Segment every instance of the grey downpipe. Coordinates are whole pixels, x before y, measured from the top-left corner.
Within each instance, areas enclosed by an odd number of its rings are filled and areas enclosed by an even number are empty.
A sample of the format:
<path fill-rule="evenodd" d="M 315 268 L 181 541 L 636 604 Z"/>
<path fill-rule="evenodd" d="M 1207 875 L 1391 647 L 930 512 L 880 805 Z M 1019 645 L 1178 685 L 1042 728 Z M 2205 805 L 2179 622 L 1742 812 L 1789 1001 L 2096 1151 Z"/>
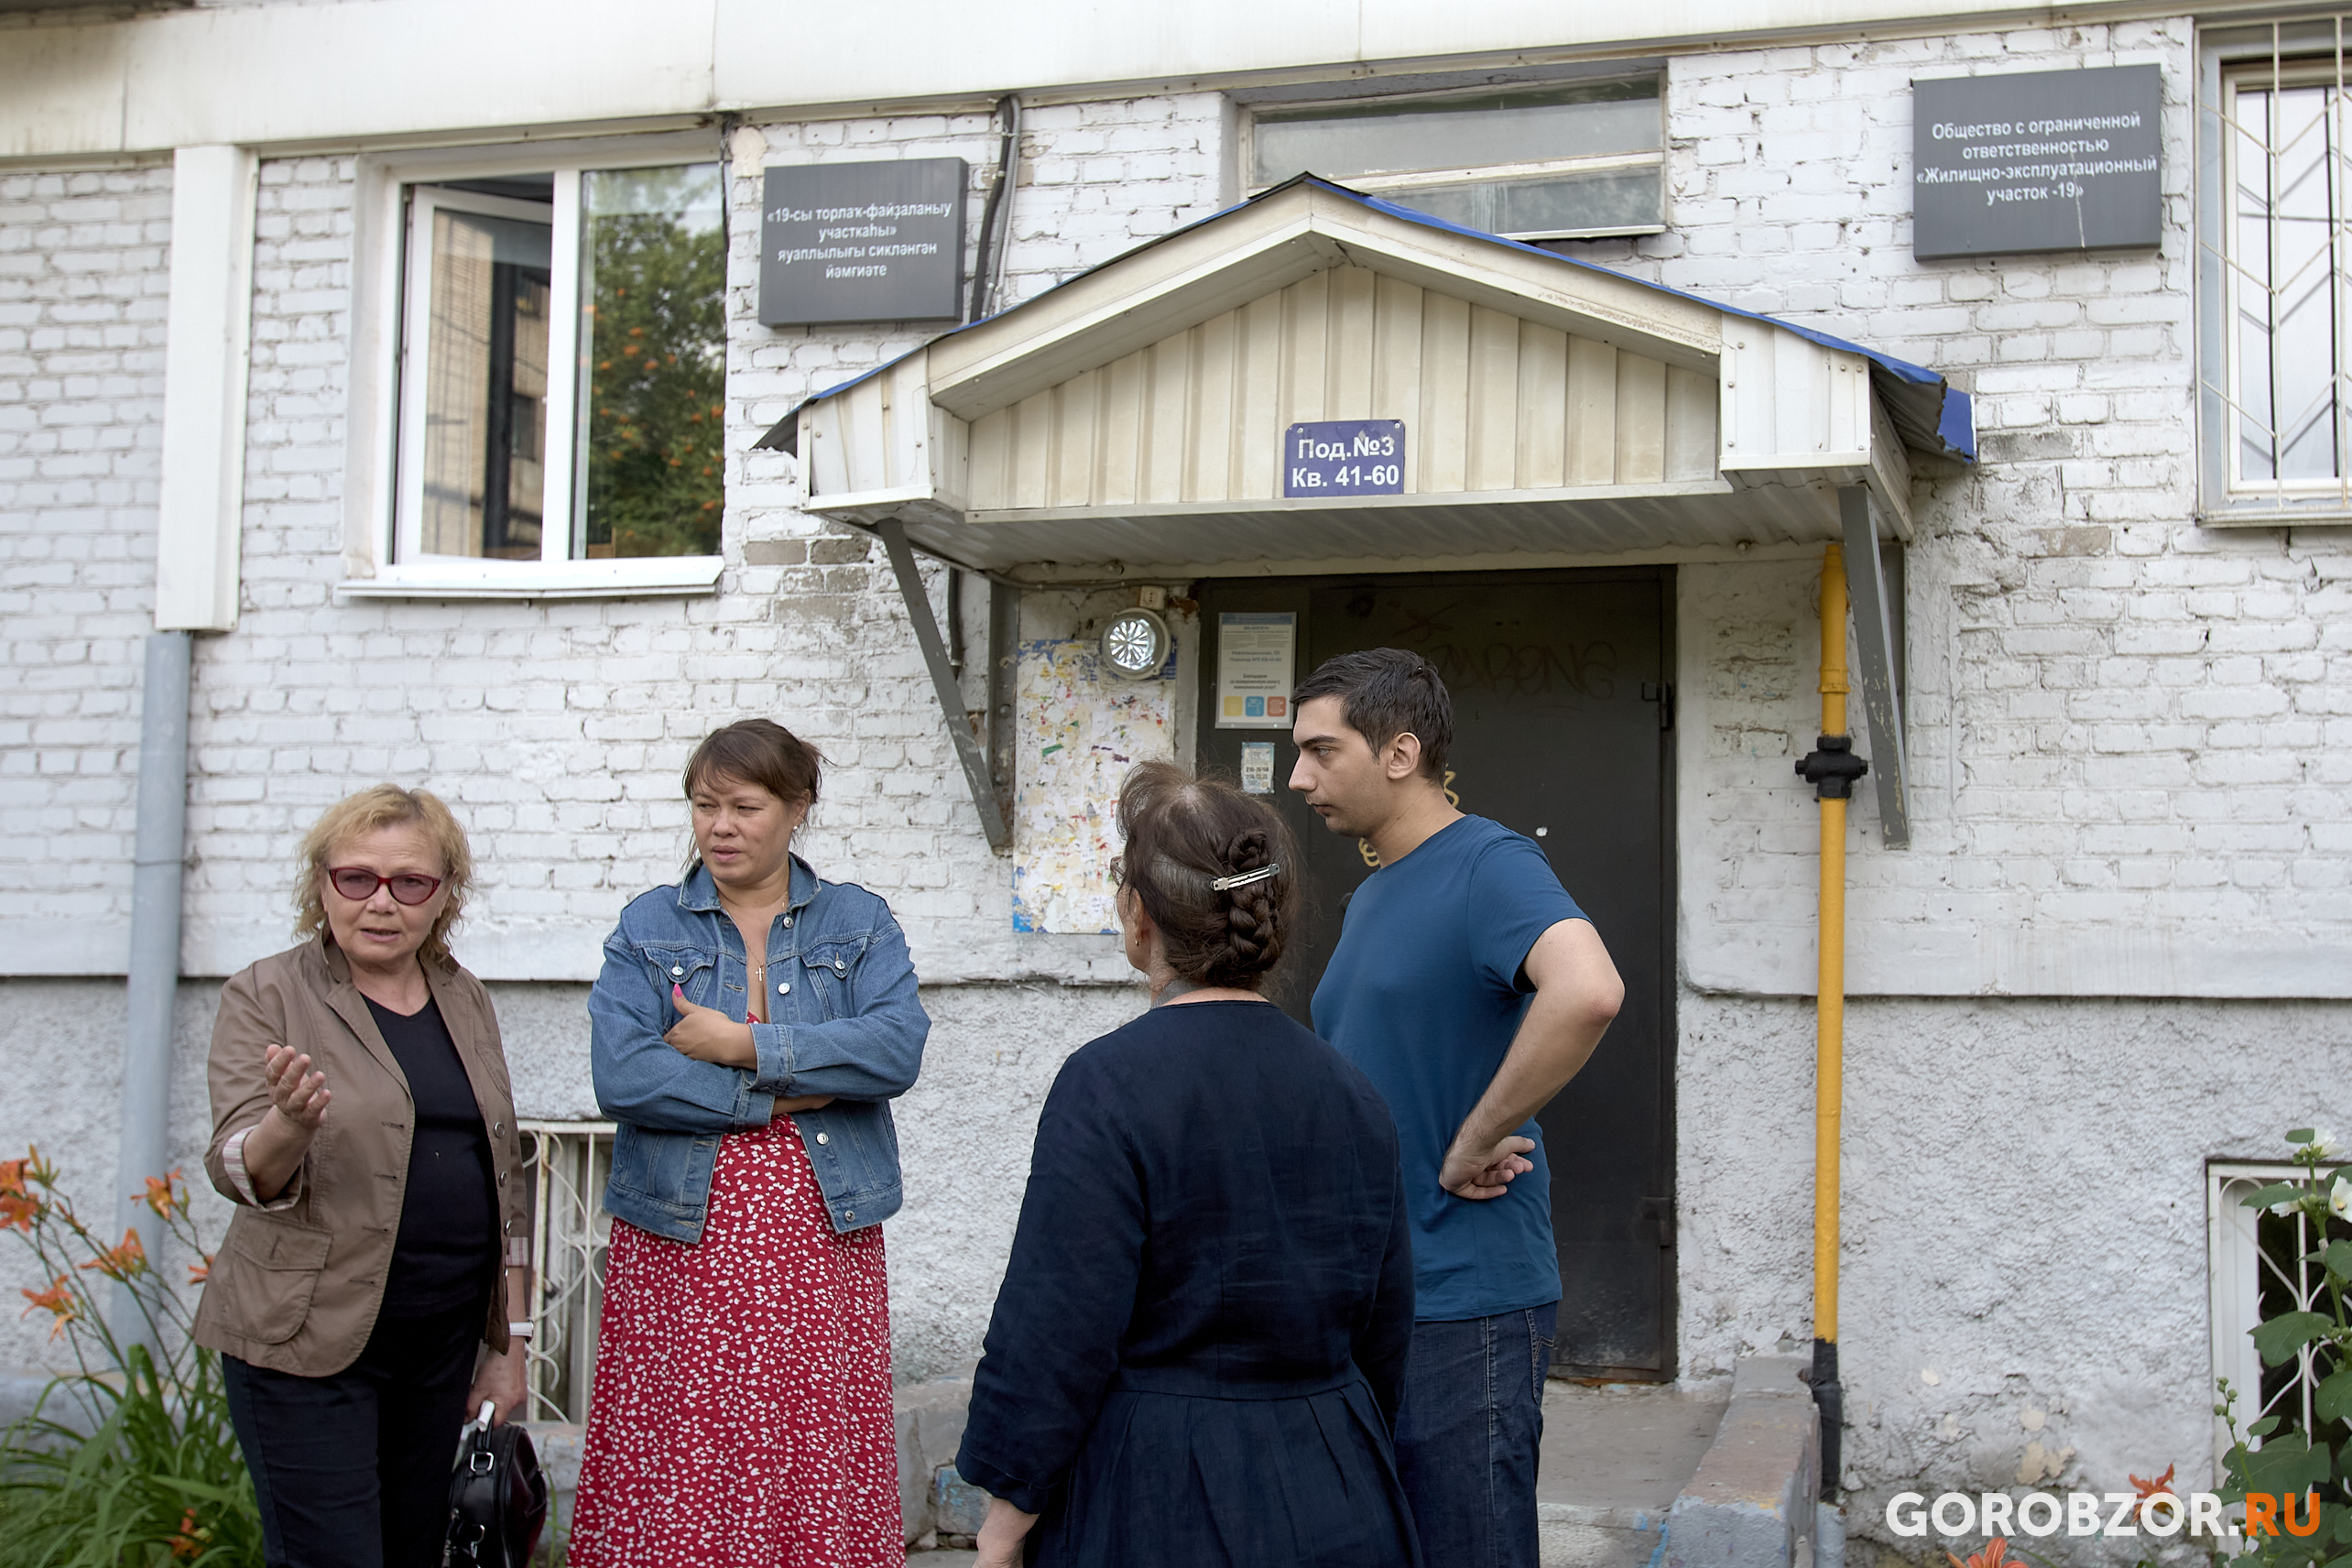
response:
<path fill-rule="evenodd" d="M 1011 225 L 1011 201 L 1018 172 L 1022 113 L 1018 95 L 1007 94 L 997 103 L 996 114 L 1004 118 L 998 173 L 985 206 L 972 279 L 967 321 L 983 320 L 999 308 Z"/>
<path fill-rule="evenodd" d="M 175 630 L 154 632 L 146 639 L 127 985 L 127 1027 L 125 1043 L 116 1188 L 118 1229 L 137 1229 L 150 1262 L 160 1268 L 164 1224 L 143 1202 L 143 1178 L 167 1173 L 174 1037 L 173 1011 L 180 972 L 191 684 L 191 633 Z M 144 1327 L 124 1288 L 118 1286 L 114 1317 L 119 1338 L 144 1338 Z"/>

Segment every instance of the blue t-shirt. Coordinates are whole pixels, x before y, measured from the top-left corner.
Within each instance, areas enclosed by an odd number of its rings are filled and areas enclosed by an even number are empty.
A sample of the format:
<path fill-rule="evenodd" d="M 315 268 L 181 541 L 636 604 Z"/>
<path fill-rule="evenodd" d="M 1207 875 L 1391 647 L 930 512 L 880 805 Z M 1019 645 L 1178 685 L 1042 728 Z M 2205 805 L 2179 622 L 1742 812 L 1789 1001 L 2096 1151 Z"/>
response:
<path fill-rule="evenodd" d="M 1463 1320 L 1542 1306 L 1562 1295 L 1549 1202 L 1549 1172 L 1540 1129 L 1531 1119 L 1518 1131 L 1535 1141 L 1531 1171 L 1519 1176 L 1499 1198 L 1459 1199 L 1438 1185 L 1443 1157 L 1505 1058 L 1531 991 L 1520 967 L 1539 936 L 1562 920 L 1584 918 L 1534 842 L 1487 819 L 1465 815 L 1359 885 L 1345 911 L 1341 940 L 1312 999 L 1315 1030 L 1372 1080 L 1395 1116 L 1412 1229 L 1419 1321 Z"/>

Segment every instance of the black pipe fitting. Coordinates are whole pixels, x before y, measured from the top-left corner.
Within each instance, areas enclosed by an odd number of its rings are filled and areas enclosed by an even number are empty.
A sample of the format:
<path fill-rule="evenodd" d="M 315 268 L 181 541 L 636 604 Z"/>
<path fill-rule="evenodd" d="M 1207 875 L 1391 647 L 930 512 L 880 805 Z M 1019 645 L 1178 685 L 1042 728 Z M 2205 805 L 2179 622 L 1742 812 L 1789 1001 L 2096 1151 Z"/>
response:
<path fill-rule="evenodd" d="M 1843 1389 L 1839 1380 L 1837 1345 L 1817 1338 L 1813 1341 L 1813 1361 L 1809 1380 L 1820 1414 L 1821 1460 L 1820 1501 L 1837 1502 L 1842 1463 Z"/>
<path fill-rule="evenodd" d="M 1795 762 L 1795 772 L 1804 780 L 1816 786 L 1818 800 L 1850 799 L 1854 783 L 1868 772 L 1868 761 L 1852 754 L 1852 736 L 1845 735 L 1824 735 L 1817 736 L 1817 749 Z"/>

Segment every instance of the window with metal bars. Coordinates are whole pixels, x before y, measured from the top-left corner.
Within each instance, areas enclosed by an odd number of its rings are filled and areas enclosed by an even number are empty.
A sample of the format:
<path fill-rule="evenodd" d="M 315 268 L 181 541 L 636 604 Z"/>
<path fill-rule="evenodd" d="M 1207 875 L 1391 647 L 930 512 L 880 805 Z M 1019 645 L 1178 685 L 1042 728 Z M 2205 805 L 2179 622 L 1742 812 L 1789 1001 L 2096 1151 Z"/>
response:
<path fill-rule="evenodd" d="M 600 1206 L 604 1187 L 610 1171 L 615 1125 L 608 1122 L 569 1123 L 528 1121 L 517 1124 L 526 1140 L 526 1175 L 534 1219 L 532 1320 L 536 1326 L 530 1345 L 528 1420 L 585 1423 L 593 1378 L 610 1221 Z"/>
<path fill-rule="evenodd" d="M 2352 16 L 2229 28 L 2206 36 L 2199 98 L 2199 213 L 2201 520 L 2210 524 L 2342 521 L 2352 513 Z"/>
<path fill-rule="evenodd" d="M 2264 1367 L 2250 1337 L 2252 1328 L 2287 1313 L 2325 1309 L 2323 1267 L 2310 1256 L 2332 1240 L 2352 1239 L 2352 1226 L 2330 1220 L 2326 1236 L 2317 1236 L 2308 1216 L 2246 1208 L 2241 1200 L 2263 1186 L 2303 1175 L 2293 1164 L 2228 1162 L 2208 1167 L 2208 1211 L 2214 1376 L 2227 1379 L 2238 1396 L 2234 1416 L 2240 1432 L 2263 1415 L 2279 1418 L 2271 1437 L 2298 1432 L 2336 1448 L 2352 1436 L 2352 1422 L 2320 1421 L 2314 1405 L 2317 1387 L 2337 1368 L 2326 1345 L 2307 1345 L 2279 1367 Z M 2230 1439 L 2219 1419 L 2216 1421 L 2216 1470 Z"/>

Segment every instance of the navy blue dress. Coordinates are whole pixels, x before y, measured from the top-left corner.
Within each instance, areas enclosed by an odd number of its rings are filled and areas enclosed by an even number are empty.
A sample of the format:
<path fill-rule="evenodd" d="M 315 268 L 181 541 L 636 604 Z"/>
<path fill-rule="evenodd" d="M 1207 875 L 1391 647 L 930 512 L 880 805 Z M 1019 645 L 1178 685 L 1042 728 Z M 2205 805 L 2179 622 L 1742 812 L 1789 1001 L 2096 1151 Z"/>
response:
<path fill-rule="evenodd" d="M 1044 1105 L 1015 1242 L 979 1366 L 957 1467 L 965 1479 L 1040 1518 L 1029 1538 L 1028 1562 L 1044 1565 L 1416 1568 L 1421 1561 L 1389 1442 L 1413 1321 L 1412 1260 L 1394 1122 L 1370 1082 L 1323 1042 L 1266 1002 L 1224 1001 L 1162 1007 L 1081 1049 L 1065 1063 Z"/>

